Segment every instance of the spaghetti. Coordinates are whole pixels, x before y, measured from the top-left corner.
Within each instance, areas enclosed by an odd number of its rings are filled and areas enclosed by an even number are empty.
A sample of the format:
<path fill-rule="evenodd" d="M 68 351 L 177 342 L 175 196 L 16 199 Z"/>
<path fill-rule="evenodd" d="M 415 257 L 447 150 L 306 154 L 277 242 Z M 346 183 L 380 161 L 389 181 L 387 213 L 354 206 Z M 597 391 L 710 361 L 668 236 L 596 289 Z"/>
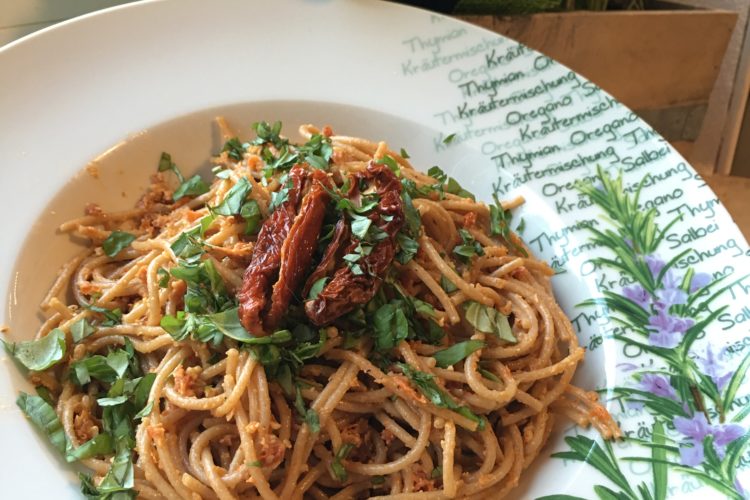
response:
<path fill-rule="evenodd" d="M 307 143 L 294 145 L 280 135 L 280 125 L 256 124 L 257 139 L 241 144 L 219 119 L 227 143 L 215 160 L 215 179 L 209 185 L 198 176 L 186 179 L 165 153 L 149 189 L 134 210 L 110 214 L 91 204 L 85 216 L 62 224 L 61 231 L 92 240 L 90 247 L 64 266 L 41 306 L 48 318 L 33 341 L 9 346 L 16 357 L 30 368 L 40 396 L 22 395 L 18 403 L 70 459 L 86 464 L 93 476 L 82 475 L 82 490 L 89 498 L 202 499 L 388 498 L 392 499 L 501 498 L 511 491 L 547 441 L 557 414 L 584 426 L 593 425 L 607 438 L 619 437 L 619 429 L 594 395 L 569 384 L 585 352 L 552 294 L 549 267 L 531 256 L 521 240 L 508 229 L 507 211 L 523 200 L 486 205 L 437 168 L 423 174 L 385 144 L 333 134 L 329 128 L 300 127 Z"/>

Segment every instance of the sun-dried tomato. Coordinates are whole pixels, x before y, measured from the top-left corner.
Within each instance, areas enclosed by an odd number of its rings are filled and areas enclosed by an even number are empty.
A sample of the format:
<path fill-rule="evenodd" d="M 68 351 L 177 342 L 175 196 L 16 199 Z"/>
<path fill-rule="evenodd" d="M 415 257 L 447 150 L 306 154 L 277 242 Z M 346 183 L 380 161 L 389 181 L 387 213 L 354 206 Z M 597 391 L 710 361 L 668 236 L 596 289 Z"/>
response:
<path fill-rule="evenodd" d="M 287 198 L 265 221 L 259 233 L 253 253 L 252 259 L 243 276 L 243 285 L 238 295 L 239 305 L 239 314 L 243 327 L 255 335 L 264 335 L 261 315 L 267 304 L 269 291 L 281 265 L 281 251 L 295 218 L 296 208 L 307 174 L 305 169 L 300 164 L 291 169 L 287 182 L 291 183 Z"/>
<path fill-rule="evenodd" d="M 335 270 L 337 265 L 345 254 L 346 248 L 349 242 L 349 225 L 343 217 L 335 224 L 334 233 L 331 243 L 328 245 L 320 262 L 308 279 L 303 289 L 303 297 L 307 297 L 313 284 L 322 278 L 330 276 Z"/>
<path fill-rule="evenodd" d="M 298 213 L 282 247 L 280 256 L 281 262 L 278 281 L 273 287 L 270 308 L 265 323 L 268 330 L 276 327 L 285 313 L 295 292 L 303 281 L 309 270 L 324 217 L 329 196 L 324 186 L 330 184 L 327 176 L 322 170 L 314 170 L 310 175 L 311 187 L 303 199 Z"/>
<path fill-rule="evenodd" d="M 382 284 L 382 277 L 396 254 L 396 235 L 404 223 L 403 203 L 400 196 L 401 184 L 391 170 L 385 165 L 371 162 L 364 173 L 356 175 L 353 185 L 358 186 L 361 180 L 374 187 L 379 196 L 379 201 L 371 216 L 373 223 L 386 233 L 387 237 L 376 243 L 369 255 L 362 255 L 359 264 L 364 272 L 356 276 L 346 264 L 340 264 L 332 278 L 315 299 L 306 302 L 305 309 L 308 318 L 316 325 L 326 324 L 368 302 L 375 295 Z M 345 254 L 353 252 L 360 243 L 351 235 Z"/>

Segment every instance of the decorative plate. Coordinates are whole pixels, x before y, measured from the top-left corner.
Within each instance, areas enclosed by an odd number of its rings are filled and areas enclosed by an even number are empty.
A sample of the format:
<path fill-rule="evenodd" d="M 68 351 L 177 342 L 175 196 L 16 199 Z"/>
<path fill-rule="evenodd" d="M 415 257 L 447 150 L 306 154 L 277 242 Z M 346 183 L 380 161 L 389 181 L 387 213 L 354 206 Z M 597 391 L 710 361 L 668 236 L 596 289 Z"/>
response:
<path fill-rule="evenodd" d="M 146 183 L 154 154 L 169 149 L 181 164 L 197 170 L 217 146 L 210 119 L 221 113 L 243 133 L 253 121 L 281 119 L 288 125 L 313 122 L 407 148 L 414 162 L 424 168 L 438 164 L 483 199 L 524 195 L 527 203 L 514 214 L 514 226 L 533 250 L 556 269 L 555 291 L 589 353 L 577 376 L 577 385 L 598 390 L 628 439 L 611 444 L 574 425 L 561 426 L 516 492 L 516 498 L 585 498 L 659 500 L 667 498 L 744 498 L 750 490 L 748 370 L 750 338 L 750 250 L 739 231 L 715 195 L 681 156 L 633 113 L 586 79 L 547 57 L 503 37 L 439 15 L 383 2 L 361 1 L 183 0 L 130 4 L 66 22 L 0 49 L 0 193 L 5 209 L 0 282 L 9 284 L 1 321 L 11 326 L 11 340 L 29 338 L 39 322 L 35 311 L 58 266 L 73 252 L 73 245 L 54 228 L 90 200 L 112 209 L 130 206 Z M 71 470 L 50 451 L 15 406 L 16 393 L 29 387 L 4 353 L 0 384 L 0 476 L 6 498 L 79 498 Z M 78 173 L 93 160 L 100 177 Z"/>

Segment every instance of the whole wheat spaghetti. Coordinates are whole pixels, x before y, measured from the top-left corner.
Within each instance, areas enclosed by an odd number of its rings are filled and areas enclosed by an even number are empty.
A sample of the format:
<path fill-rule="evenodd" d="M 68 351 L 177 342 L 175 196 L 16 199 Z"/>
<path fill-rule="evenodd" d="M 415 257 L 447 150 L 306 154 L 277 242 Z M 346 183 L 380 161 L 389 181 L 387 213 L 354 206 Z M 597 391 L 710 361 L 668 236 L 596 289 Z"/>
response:
<path fill-rule="evenodd" d="M 34 341 L 9 346 L 16 357 L 29 367 L 40 396 L 21 395 L 19 405 L 71 461 L 80 460 L 92 473 L 81 477 L 83 492 L 94 498 L 200 499 L 390 498 L 394 499 L 501 498 L 511 492 L 547 441 L 556 418 L 561 415 L 583 426 L 594 425 L 606 439 L 619 436 L 619 429 L 594 395 L 569 384 L 585 352 L 551 291 L 551 268 L 535 258 L 508 226 L 508 210 L 523 200 L 486 205 L 437 168 L 423 174 L 384 143 L 333 134 L 330 128 L 300 127 L 307 142 L 294 146 L 280 134 L 280 125 L 256 124 L 257 137 L 246 144 L 238 141 L 220 118 L 226 144 L 214 160 L 213 181 L 183 177 L 169 155 L 163 154 L 150 187 L 134 210 L 113 214 L 89 204 L 83 217 L 62 224 L 61 230 L 92 242 L 62 269 L 41 307 L 47 318 Z"/>

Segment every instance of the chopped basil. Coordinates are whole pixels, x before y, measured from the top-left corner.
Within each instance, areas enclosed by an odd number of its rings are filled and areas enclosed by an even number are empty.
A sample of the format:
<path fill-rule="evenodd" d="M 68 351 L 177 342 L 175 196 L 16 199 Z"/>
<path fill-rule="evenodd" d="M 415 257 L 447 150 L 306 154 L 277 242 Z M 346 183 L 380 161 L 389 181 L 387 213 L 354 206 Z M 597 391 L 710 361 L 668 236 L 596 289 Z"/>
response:
<path fill-rule="evenodd" d="M 359 240 L 364 240 L 372 224 L 372 220 L 368 217 L 355 214 L 352 214 L 352 218 L 351 227 L 352 232 Z"/>
<path fill-rule="evenodd" d="M 56 328 L 43 337 L 37 340 L 14 343 L 4 343 L 6 351 L 27 369 L 34 371 L 42 371 L 47 369 L 59 362 L 65 356 L 66 350 L 66 338 L 65 333 L 61 330 Z"/>
<path fill-rule="evenodd" d="M 259 207 L 255 200 L 249 200 L 243 204 L 240 210 L 240 216 L 246 221 L 245 234 L 254 234 L 259 229 L 260 225 L 261 215 Z"/>
<path fill-rule="evenodd" d="M 400 156 L 404 159 L 409 159 L 410 157 L 407 151 L 403 148 L 401 148 L 400 151 Z"/>
<path fill-rule="evenodd" d="M 478 371 L 483 377 L 489 380 L 496 382 L 501 382 L 501 381 L 496 375 L 489 371 L 485 369 L 479 367 Z"/>
<path fill-rule="evenodd" d="M 184 178 L 182 174 L 173 161 L 172 163 L 171 154 L 162 151 L 158 166 L 158 172 L 172 171 L 178 179 L 180 183 L 184 183 Z"/>
<path fill-rule="evenodd" d="M 288 141 L 280 137 L 280 133 L 282 128 L 282 122 L 278 121 L 271 125 L 267 122 L 257 122 L 251 125 L 257 136 L 256 139 L 252 141 L 252 144 L 261 145 L 268 143 L 273 144 L 276 148 L 280 148 L 288 143 Z"/>
<path fill-rule="evenodd" d="M 385 155 L 376 161 L 376 163 L 386 165 L 392 172 L 398 176 L 400 176 L 400 168 L 398 164 L 394 158 L 389 155 Z"/>
<path fill-rule="evenodd" d="M 467 357 L 474 352 L 484 347 L 485 343 L 478 340 L 470 340 L 457 343 L 445 349 L 439 351 L 433 354 L 436 361 L 436 365 L 441 368 L 446 368 L 459 362 Z"/>
<path fill-rule="evenodd" d="M 293 186 L 293 181 L 287 176 L 283 176 L 281 182 L 281 188 L 277 191 L 271 193 L 271 202 L 268 208 L 272 210 L 279 206 L 283 203 L 288 200 L 289 191 Z"/>
<path fill-rule="evenodd" d="M 106 455 L 112 453 L 114 450 L 112 438 L 109 434 L 104 433 L 94 436 L 93 438 L 74 449 L 70 450 L 66 453 L 66 460 L 69 462 L 91 458 L 93 457 Z"/>
<path fill-rule="evenodd" d="M 95 305 L 89 304 L 87 305 L 83 304 L 85 308 L 90 310 L 93 312 L 98 313 L 103 315 L 105 319 L 100 326 L 114 326 L 120 324 L 122 320 L 122 312 L 119 308 L 111 309 Z"/>
<path fill-rule="evenodd" d="M 158 172 L 172 171 L 177 178 L 180 184 L 173 194 L 173 200 L 176 201 L 185 196 L 196 196 L 203 194 L 209 190 L 209 186 L 203 181 L 199 175 L 195 175 L 186 181 L 176 164 L 172 162 L 171 155 L 162 151 L 158 167 Z"/>
<path fill-rule="evenodd" d="M 157 276 L 159 277 L 158 284 L 160 288 L 165 288 L 168 286 L 169 282 L 170 275 L 168 271 L 164 268 L 160 268 L 157 272 Z"/>
<path fill-rule="evenodd" d="M 432 375 L 415 369 L 407 364 L 400 362 L 396 364 L 401 370 L 429 401 L 437 407 L 446 408 L 457 413 L 478 424 L 478 430 L 483 430 L 485 423 L 484 419 L 473 413 L 468 407 L 464 406 L 458 405 L 453 398 L 437 385 Z"/>
<path fill-rule="evenodd" d="M 501 339 L 511 343 L 516 343 L 517 341 L 513 334 L 507 317 L 495 309 L 474 301 L 467 301 L 464 306 L 466 320 L 477 330 L 484 333 L 492 334 Z"/>
<path fill-rule="evenodd" d="M 153 401 L 150 401 L 149 403 L 142 408 L 139 412 L 135 414 L 133 418 L 136 419 L 140 419 L 144 418 L 150 414 L 153 408 Z"/>
<path fill-rule="evenodd" d="M 317 297 L 324 288 L 328 280 L 328 277 L 323 277 L 314 282 L 309 291 L 308 296 L 308 300 L 312 300 L 317 298 Z"/>
<path fill-rule="evenodd" d="M 294 403 L 294 407 L 307 425 L 312 433 L 316 434 L 320 432 L 320 426 L 319 415 L 314 409 L 305 407 L 301 392 L 299 385 L 297 385 Z"/>
<path fill-rule="evenodd" d="M 442 142 L 447 145 L 451 143 L 454 139 L 456 135 L 456 133 L 451 133 L 444 138 Z"/>
<path fill-rule="evenodd" d="M 525 219 L 522 217 L 516 229 L 516 232 L 519 233 L 523 233 L 525 229 Z"/>
<path fill-rule="evenodd" d="M 297 147 L 300 156 L 311 166 L 316 169 L 327 170 L 333 151 L 330 138 L 320 134 L 315 134 L 304 144 Z"/>
<path fill-rule="evenodd" d="M 148 373 L 143 376 L 137 385 L 133 395 L 136 408 L 141 408 L 145 409 L 152 386 L 156 378 L 156 373 Z"/>
<path fill-rule="evenodd" d="M 125 402 L 129 399 L 127 395 L 119 395 L 121 396 L 106 397 L 97 399 L 97 403 L 100 407 L 113 406 L 120 405 Z"/>
<path fill-rule="evenodd" d="M 34 387 L 38 396 L 42 398 L 46 402 L 54 407 L 54 401 L 49 389 L 42 385 Z"/>
<path fill-rule="evenodd" d="M 381 306 L 375 313 L 373 317 L 373 325 L 375 332 L 375 349 L 379 351 L 387 351 L 397 346 L 400 341 L 406 339 L 409 333 L 409 326 L 406 315 L 399 303 L 389 303 Z"/>
<path fill-rule="evenodd" d="M 346 458 L 354 447 L 354 445 L 350 443 L 343 443 L 340 448 L 336 452 L 334 458 L 331 463 L 331 471 L 333 472 L 334 478 L 341 482 L 345 482 L 348 477 L 347 472 L 341 461 Z"/>
<path fill-rule="evenodd" d="M 451 293 L 459 289 L 458 288 L 452 281 L 451 281 L 446 277 L 443 275 L 441 275 L 440 284 L 446 293 Z"/>
<path fill-rule="evenodd" d="M 453 178 L 448 178 L 447 182 L 444 186 L 444 190 L 449 193 L 465 198 L 469 198 L 475 200 L 474 194 L 465 189 Z"/>
<path fill-rule="evenodd" d="M 115 230 L 117 231 L 112 231 L 102 244 L 102 248 L 105 254 L 110 257 L 114 257 L 131 244 L 136 239 L 135 235 L 125 232 Z"/>
<path fill-rule="evenodd" d="M 204 315 L 187 313 L 179 310 L 176 315 L 165 315 L 160 322 L 160 326 L 177 340 L 183 340 L 192 334 L 193 338 L 205 342 L 211 342 L 218 344 L 225 336 L 243 343 L 253 345 L 284 343 L 291 339 L 291 332 L 287 330 L 281 330 L 267 336 L 255 337 L 246 331 L 239 320 L 238 308 L 234 307 L 217 313 Z"/>
<path fill-rule="evenodd" d="M 21 392 L 16 401 L 17 406 L 21 409 L 37 428 L 44 432 L 55 449 L 61 453 L 65 452 L 68 442 L 62 425 L 53 407 L 41 397 L 28 394 Z"/>
<path fill-rule="evenodd" d="M 245 150 L 249 144 L 245 144 L 241 143 L 237 137 L 233 137 L 226 141 L 222 148 L 221 152 L 227 152 L 230 158 L 236 161 L 242 161 Z"/>
<path fill-rule="evenodd" d="M 406 220 L 406 224 L 409 236 L 413 237 L 415 239 L 419 237 L 421 225 L 421 217 L 418 211 L 413 205 L 411 197 L 405 189 L 401 195 L 404 205 L 404 212 Z"/>
<path fill-rule="evenodd" d="M 528 255 L 525 249 L 516 243 L 512 238 L 510 230 L 510 224 L 512 216 L 510 210 L 504 210 L 496 195 L 493 195 L 495 204 L 489 206 L 490 212 L 490 234 L 500 236 L 519 254 L 523 256 Z M 523 219 L 519 227 L 519 231 L 523 231 L 525 225 Z"/>
<path fill-rule="evenodd" d="M 395 257 L 398 262 L 402 264 L 406 264 L 413 259 L 419 250 L 419 246 L 418 242 L 409 236 L 402 232 L 398 232 L 396 237 L 399 247 L 399 251 Z"/>
<path fill-rule="evenodd" d="M 462 239 L 462 244 L 455 246 L 452 252 L 457 255 L 464 263 L 468 263 L 471 257 L 484 255 L 484 250 L 480 243 L 476 241 L 472 235 L 466 229 L 458 229 L 459 233 Z"/>
<path fill-rule="evenodd" d="M 213 212 L 220 215 L 229 216 L 239 214 L 244 203 L 247 195 L 251 190 L 252 187 L 245 177 L 240 177 L 237 183 L 229 190 L 221 203 L 217 206 L 213 208 Z"/>
<path fill-rule="evenodd" d="M 173 193 L 173 200 L 177 201 L 185 196 L 189 196 L 193 197 L 201 195 L 209 191 L 209 185 L 197 174 L 192 177 L 181 184 Z"/>

